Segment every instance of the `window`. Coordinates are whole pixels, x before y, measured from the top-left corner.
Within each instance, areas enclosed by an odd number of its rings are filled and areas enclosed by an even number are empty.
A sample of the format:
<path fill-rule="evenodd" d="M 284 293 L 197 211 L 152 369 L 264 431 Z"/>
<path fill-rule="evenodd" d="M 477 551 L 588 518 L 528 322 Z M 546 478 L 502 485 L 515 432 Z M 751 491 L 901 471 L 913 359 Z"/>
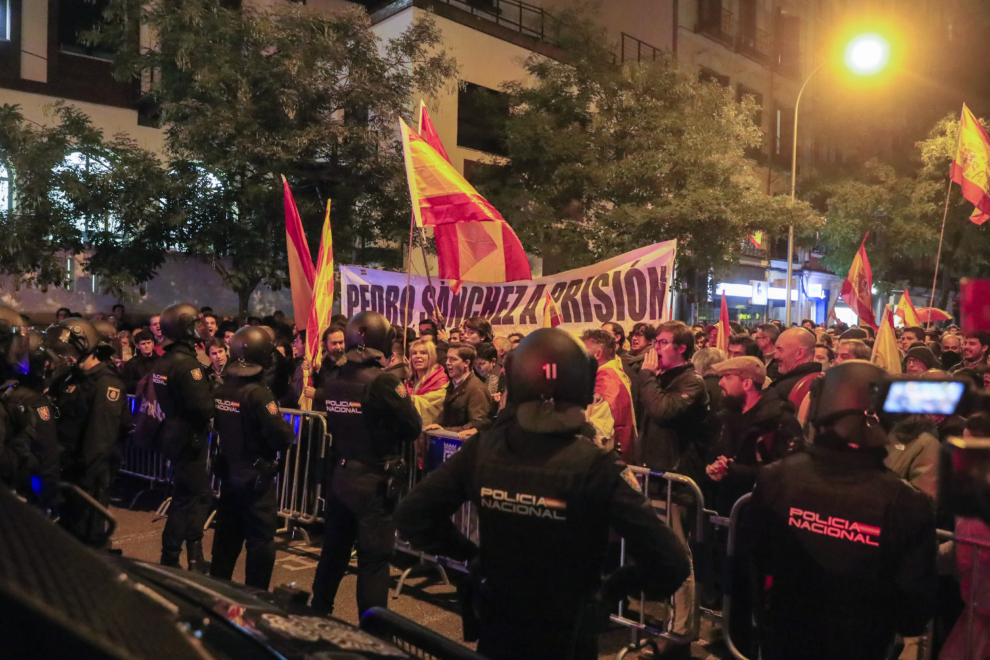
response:
<path fill-rule="evenodd" d="M 712 70 L 702 66 L 699 75 L 699 81 L 703 83 L 714 82 L 724 87 L 728 87 L 730 83 L 730 79 L 729 76 L 720 74 Z"/>
<path fill-rule="evenodd" d="M 457 142 L 458 146 L 498 155 L 506 155 L 506 122 L 510 113 L 509 99 L 506 94 L 478 85 L 468 83 L 459 90 L 458 97 Z"/>
<path fill-rule="evenodd" d="M 8 170 L 0 163 L 0 212 L 5 212 L 9 210 L 10 206 L 10 183 Z"/>
<path fill-rule="evenodd" d="M 773 118 L 773 123 L 771 127 L 773 140 L 773 151 L 772 155 L 775 162 L 790 165 L 792 161 L 793 151 L 794 110 L 785 108 L 777 107 Z"/>
<path fill-rule="evenodd" d="M 781 11 L 776 15 L 775 45 L 774 61 L 780 71 L 786 75 L 800 76 L 800 17 L 788 14 Z"/>
<path fill-rule="evenodd" d="M 11 6 L 10 8 L 11 0 L 0 0 L 0 40 L 11 40 Z"/>
<path fill-rule="evenodd" d="M 752 96 L 755 102 L 759 108 L 756 112 L 753 118 L 755 126 L 762 127 L 762 118 L 763 94 L 741 83 L 737 87 L 737 101 L 742 101 L 745 96 Z"/>
<path fill-rule="evenodd" d="M 92 47 L 83 42 L 83 34 L 99 25 L 103 19 L 103 12 L 107 4 L 107 0 L 60 0 L 58 5 L 57 22 L 59 45 L 60 52 L 87 56 L 102 59 L 111 59 L 114 55 L 104 46 Z"/>

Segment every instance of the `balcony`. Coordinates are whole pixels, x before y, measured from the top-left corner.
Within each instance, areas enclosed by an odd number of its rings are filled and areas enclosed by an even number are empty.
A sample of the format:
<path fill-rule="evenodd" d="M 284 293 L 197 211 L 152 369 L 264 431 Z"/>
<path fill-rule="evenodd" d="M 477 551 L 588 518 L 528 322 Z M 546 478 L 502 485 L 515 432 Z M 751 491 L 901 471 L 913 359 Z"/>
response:
<path fill-rule="evenodd" d="M 720 0 L 699 0 L 698 9 L 698 23 L 696 27 L 696 32 L 702 34 L 731 48 L 734 46 L 736 27 L 735 14 L 723 7 Z"/>
<path fill-rule="evenodd" d="M 741 29 L 736 42 L 736 50 L 740 53 L 747 56 L 764 65 L 768 65 L 771 61 L 771 42 L 770 35 L 767 31 L 757 28 L 751 30 Z"/>
<path fill-rule="evenodd" d="M 756 248 L 749 239 L 739 245 L 739 252 L 740 256 L 753 258 L 762 261 L 767 261 L 769 257 L 766 248 Z M 764 243 L 769 239 L 764 235 Z"/>
<path fill-rule="evenodd" d="M 621 33 L 620 54 L 620 64 L 629 61 L 643 62 L 646 61 L 655 61 L 662 57 L 663 51 L 643 41 L 623 32 Z"/>

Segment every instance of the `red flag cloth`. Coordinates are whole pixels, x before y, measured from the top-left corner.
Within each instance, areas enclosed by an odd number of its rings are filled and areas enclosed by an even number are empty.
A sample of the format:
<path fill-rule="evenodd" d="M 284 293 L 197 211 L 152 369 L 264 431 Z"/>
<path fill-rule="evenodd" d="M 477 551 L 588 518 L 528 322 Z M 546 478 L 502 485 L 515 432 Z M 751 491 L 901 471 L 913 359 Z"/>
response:
<path fill-rule="evenodd" d="M 716 348 L 727 353 L 731 328 L 727 304 L 724 291 L 721 296 L 721 300 L 720 317 L 718 325 L 718 331 Z"/>
<path fill-rule="evenodd" d="M 302 327 L 309 317 L 316 272 L 298 211 L 287 180 L 282 175 L 283 185 L 288 265 L 293 306 L 293 314 L 298 328 Z"/>
<path fill-rule="evenodd" d="M 916 310 L 920 322 L 925 323 L 929 322 L 948 321 L 953 319 L 953 316 L 949 314 L 945 311 L 937 308 L 923 307 Z"/>
<path fill-rule="evenodd" d="M 980 226 L 990 218 L 990 182 L 987 177 L 990 173 L 990 136 L 964 103 L 960 121 L 956 152 L 950 168 L 950 178 L 961 187 L 963 197 L 975 205 L 975 209 L 969 220 Z"/>
<path fill-rule="evenodd" d="M 865 242 L 869 234 L 868 231 L 853 261 L 846 279 L 843 284 L 840 295 L 842 299 L 857 315 L 862 323 L 866 323 L 876 331 L 879 327 L 875 320 L 872 301 L 872 272 L 865 248 Z"/>

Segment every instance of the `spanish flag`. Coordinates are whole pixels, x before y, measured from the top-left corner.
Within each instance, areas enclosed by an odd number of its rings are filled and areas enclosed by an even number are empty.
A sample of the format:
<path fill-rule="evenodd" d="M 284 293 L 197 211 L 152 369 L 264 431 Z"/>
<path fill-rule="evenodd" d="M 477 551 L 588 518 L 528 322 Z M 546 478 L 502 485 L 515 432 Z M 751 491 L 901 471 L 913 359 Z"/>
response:
<path fill-rule="evenodd" d="M 305 357 L 311 366 L 311 372 L 303 375 L 305 387 L 312 387 L 312 374 L 319 370 L 322 362 L 322 352 L 321 339 L 324 331 L 329 327 L 332 310 L 334 287 L 334 265 L 330 213 L 331 203 L 329 199 L 327 204 L 311 304 L 307 327 Z M 310 411 L 312 402 L 304 393 L 300 399 L 300 409 Z"/>
<path fill-rule="evenodd" d="M 871 362 L 883 368 L 893 375 L 901 374 L 901 359 L 893 323 L 893 316 L 889 305 L 887 304 L 875 340 L 871 358 Z"/>
<path fill-rule="evenodd" d="M 752 234 L 748 235 L 750 241 L 753 246 L 758 249 L 762 249 L 765 247 L 764 242 L 765 233 L 761 231 L 757 231 Z"/>
<path fill-rule="evenodd" d="M 551 328 L 559 326 L 563 322 L 561 313 L 548 291 L 545 294 L 544 304 L 543 327 L 546 328 Z"/>
<path fill-rule="evenodd" d="M 846 279 L 843 284 L 840 295 L 843 300 L 857 315 L 862 323 L 866 323 L 876 330 L 878 327 L 875 321 L 872 300 L 872 272 L 864 246 L 869 233 L 868 231 L 852 263 Z"/>
<path fill-rule="evenodd" d="M 900 317 L 906 327 L 920 326 L 922 322 L 917 311 L 914 306 L 907 289 L 904 289 L 893 316 Z"/>
<path fill-rule="evenodd" d="M 310 314 L 310 305 L 313 295 L 313 289 L 316 272 L 298 211 L 286 177 L 282 176 L 283 185 L 289 277 L 293 304 L 293 316 L 300 327 L 304 319 L 308 319 Z"/>
<path fill-rule="evenodd" d="M 416 222 L 422 226 L 433 226 L 438 251 L 439 275 L 442 279 L 495 283 L 531 279 L 529 262 L 516 235 L 495 208 L 476 191 L 439 151 L 400 119 L 400 125 L 408 183 Z M 431 122 L 428 131 L 435 135 Z"/>
<path fill-rule="evenodd" d="M 717 325 L 718 329 L 717 337 L 716 348 L 726 353 L 728 352 L 729 337 L 731 333 L 731 329 L 727 304 L 724 292 L 721 297 L 720 317 Z"/>
<path fill-rule="evenodd" d="M 961 186 L 963 197 L 974 204 L 975 208 L 969 219 L 979 226 L 990 219 L 990 183 L 987 178 L 990 174 L 990 136 L 964 103 L 959 126 L 956 152 L 950 168 L 950 179 Z"/>

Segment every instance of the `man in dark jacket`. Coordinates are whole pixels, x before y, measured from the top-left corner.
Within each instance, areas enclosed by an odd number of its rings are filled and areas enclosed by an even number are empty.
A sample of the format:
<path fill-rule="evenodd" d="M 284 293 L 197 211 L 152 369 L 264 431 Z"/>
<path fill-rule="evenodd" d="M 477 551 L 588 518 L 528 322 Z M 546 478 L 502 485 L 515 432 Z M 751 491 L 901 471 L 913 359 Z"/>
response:
<path fill-rule="evenodd" d="M 704 381 L 690 361 L 694 351 L 694 335 L 689 327 L 679 322 L 670 322 L 659 325 L 654 347 L 645 353 L 642 367 L 637 377 L 643 414 L 640 426 L 641 461 L 649 468 L 679 473 L 700 481 L 706 449 L 704 445 L 704 422 L 708 412 L 709 399 Z M 675 616 L 672 631 L 683 635 L 691 628 L 695 585 L 693 573 L 675 595 Z M 675 504 L 669 515 L 671 528 L 682 540 L 686 539 L 685 519 L 691 508 Z M 676 646 L 662 639 L 664 657 L 690 657 L 689 645 Z"/>
<path fill-rule="evenodd" d="M 768 393 L 773 392 L 782 400 L 791 402 L 796 412 L 800 409 L 803 401 L 809 394 L 812 382 L 822 376 L 822 365 L 814 360 L 816 335 L 802 326 L 785 330 L 776 341 L 776 358 L 779 362 L 780 375 L 764 391 Z"/>
<path fill-rule="evenodd" d="M 136 330 L 133 336 L 134 343 L 137 348 L 138 353 L 124 364 L 121 371 L 121 377 L 126 387 L 128 394 L 134 394 L 138 383 L 152 370 L 159 357 L 155 350 L 156 346 L 155 339 L 149 330 Z"/>
<path fill-rule="evenodd" d="M 450 347 L 447 356 L 447 368 L 450 379 L 438 424 L 429 425 L 424 430 L 442 429 L 459 433 L 465 438 L 487 429 L 492 425 L 493 400 L 485 384 L 473 374 L 473 365 L 476 355 L 474 348 L 465 344 L 455 344 Z"/>
<path fill-rule="evenodd" d="M 815 430 L 812 446 L 761 470 L 740 531 L 739 570 L 754 570 L 750 583 L 755 586 L 760 657 L 773 660 L 845 658 L 875 660 L 888 657 L 897 633 L 905 637 L 923 634 L 934 609 L 936 584 L 935 565 L 937 547 L 934 512 L 931 501 L 885 468 L 887 436 L 876 415 L 879 405 L 870 386 L 884 382 L 889 376 L 876 365 L 854 360 L 828 370 L 813 402 L 809 417 Z M 748 657 L 757 657 L 753 649 L 743 649 Z"/>
<path fill-rule="evenodd" d="M 215 413 L 215 405 L 208 379 L 197 357 L 195 346 L 198 311 L 190 304 L 176 304 L 162 311 L 160 322 L 164 336 L 172 342 L 165 347 L 165 353 L 156 363 L 152 372 L 153 386 L 164 417 L 158 436 L 161 451 L 173 464 L 173 492 L 167 520 L 162 535 L 162 565 L 178 567 L 183 543 L 186 544 L 188 569 L 204 573 L 209 570 L 202 551 L 203 528 L 208 517 L 213 495 L 206 467 L 210 423 Z"/>

